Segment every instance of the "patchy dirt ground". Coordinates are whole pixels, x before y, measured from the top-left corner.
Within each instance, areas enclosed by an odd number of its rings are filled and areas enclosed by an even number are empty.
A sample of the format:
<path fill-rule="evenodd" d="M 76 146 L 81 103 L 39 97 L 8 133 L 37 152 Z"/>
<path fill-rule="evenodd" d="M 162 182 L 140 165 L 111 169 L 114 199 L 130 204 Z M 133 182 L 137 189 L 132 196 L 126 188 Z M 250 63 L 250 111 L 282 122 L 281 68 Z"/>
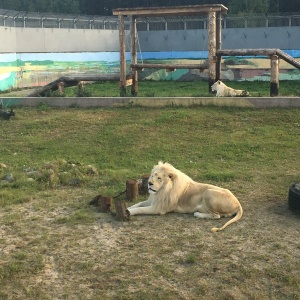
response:
<path fill-rule="evenodd" d="M 2 269 L 2 279 L 7 280 L 7 289 L 0 292 L 1 299 L 198 299 L 202 296 L 206 299 L 299 299 L 300 252 L 299 235 L 299 216 L 288 210 L 286 199 L 266 198 L 258 205 L 254 205 L 253 195 L 241 200 L 245 213 L 242 220 L 230 226 L 223 232 L 211 233 L 210 228 L 216 225 L 223 224 L 226 220 L 198 220 L 191 215 L 171 214 L 163 216 L 135 216 L 128 222 L 118 222 L 109 214 L 100 213 L 88 204 L 89 195 L 78 195 L 78 190 L 60 191 L 60 197 L 67 196 L 73 198 L 63 206 L 53 199 L 59 195 L 46 194 L 45 199 L 33 199 L 28 203 L 11 207 L 0 212 L 0 239 L 1 243 L 0 262 Z M 79 215 L 75 219 L 79 206 L 86 202 L 85 212 L 92 214 L 94 220 L 87 220 Z M 22 256 L 30 261 L 32 265 L 22 265 Z M 15 274 L 12 262 L 20 270 Z M 8 274 L 13 275 L 13 280 L 8 280 Z"/>

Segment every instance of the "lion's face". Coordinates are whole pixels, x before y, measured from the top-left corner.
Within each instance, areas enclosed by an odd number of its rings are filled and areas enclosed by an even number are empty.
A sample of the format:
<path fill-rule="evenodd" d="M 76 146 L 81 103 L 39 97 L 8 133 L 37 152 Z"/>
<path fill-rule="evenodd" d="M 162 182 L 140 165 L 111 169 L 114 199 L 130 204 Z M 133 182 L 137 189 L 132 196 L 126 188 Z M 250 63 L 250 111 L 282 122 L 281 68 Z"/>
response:
<path fill-rule="evenodd" d="M 148 191 L 153 194 L 158 192 L 162 187 L 168 184 L 172 181 L 173 175 L 168 172 L 163 168 L 158 165 L 152 171 L 148 181 Z"/>

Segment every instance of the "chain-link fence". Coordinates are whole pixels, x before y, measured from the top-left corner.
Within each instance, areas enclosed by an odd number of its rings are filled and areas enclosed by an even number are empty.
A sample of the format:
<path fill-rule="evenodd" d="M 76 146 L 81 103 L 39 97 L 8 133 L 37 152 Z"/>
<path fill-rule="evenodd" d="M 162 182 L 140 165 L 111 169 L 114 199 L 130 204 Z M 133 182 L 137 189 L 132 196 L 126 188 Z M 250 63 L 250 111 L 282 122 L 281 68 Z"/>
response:
<path fill-rule="evenodd" d="M 55 14 L 47 13 L 43 14 L 39 13 L 13 11 L 9 10 L 0 9 L 0 26 L 13 27 L 42 28 L 60 28 L 83 29 L 99 29 L 114 30 L 118 29 L 118 19 L 114 16 L 93 16 L 77 15 Z M 279 27 L 300 26 L 300 13 L 285 15 L 264 15 L 246 16 L 224 15 L 222 21 L 222 28 L 242 28 L 265 27 Z M 139 31 L 172 30 L 207 29 L 208 22 L 206 17 L 187 17 L 157 18 L 137 18 L 137 27 Z M 125 22 L 126 29 L 130 29 L 130 21 L 128 18 Z"/>

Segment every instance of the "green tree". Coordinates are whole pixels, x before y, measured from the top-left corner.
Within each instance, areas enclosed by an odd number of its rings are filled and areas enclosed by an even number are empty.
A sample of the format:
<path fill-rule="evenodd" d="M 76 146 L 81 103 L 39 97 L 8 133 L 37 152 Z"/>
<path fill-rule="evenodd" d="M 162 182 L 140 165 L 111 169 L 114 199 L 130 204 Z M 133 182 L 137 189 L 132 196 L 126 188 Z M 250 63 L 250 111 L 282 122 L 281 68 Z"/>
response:
<path fill-rule="evenodd" d="M 267 13 L 269 9 L 269 0 L 231 0 L 229 4 L 229 13 L 232 14 L 248 14 L 263 13 Z"/>

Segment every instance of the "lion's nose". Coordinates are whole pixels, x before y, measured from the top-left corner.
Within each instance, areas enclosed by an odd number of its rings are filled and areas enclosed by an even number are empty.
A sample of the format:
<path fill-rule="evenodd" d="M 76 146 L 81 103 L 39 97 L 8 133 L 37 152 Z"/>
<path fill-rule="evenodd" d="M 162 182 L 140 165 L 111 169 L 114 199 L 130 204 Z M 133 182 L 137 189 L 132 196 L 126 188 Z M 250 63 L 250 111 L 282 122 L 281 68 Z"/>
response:
<path fill-rule="evenodd" d="M 148 182 L 149 186 L 152 186 L 154 184 L 152 182 Z"/>

